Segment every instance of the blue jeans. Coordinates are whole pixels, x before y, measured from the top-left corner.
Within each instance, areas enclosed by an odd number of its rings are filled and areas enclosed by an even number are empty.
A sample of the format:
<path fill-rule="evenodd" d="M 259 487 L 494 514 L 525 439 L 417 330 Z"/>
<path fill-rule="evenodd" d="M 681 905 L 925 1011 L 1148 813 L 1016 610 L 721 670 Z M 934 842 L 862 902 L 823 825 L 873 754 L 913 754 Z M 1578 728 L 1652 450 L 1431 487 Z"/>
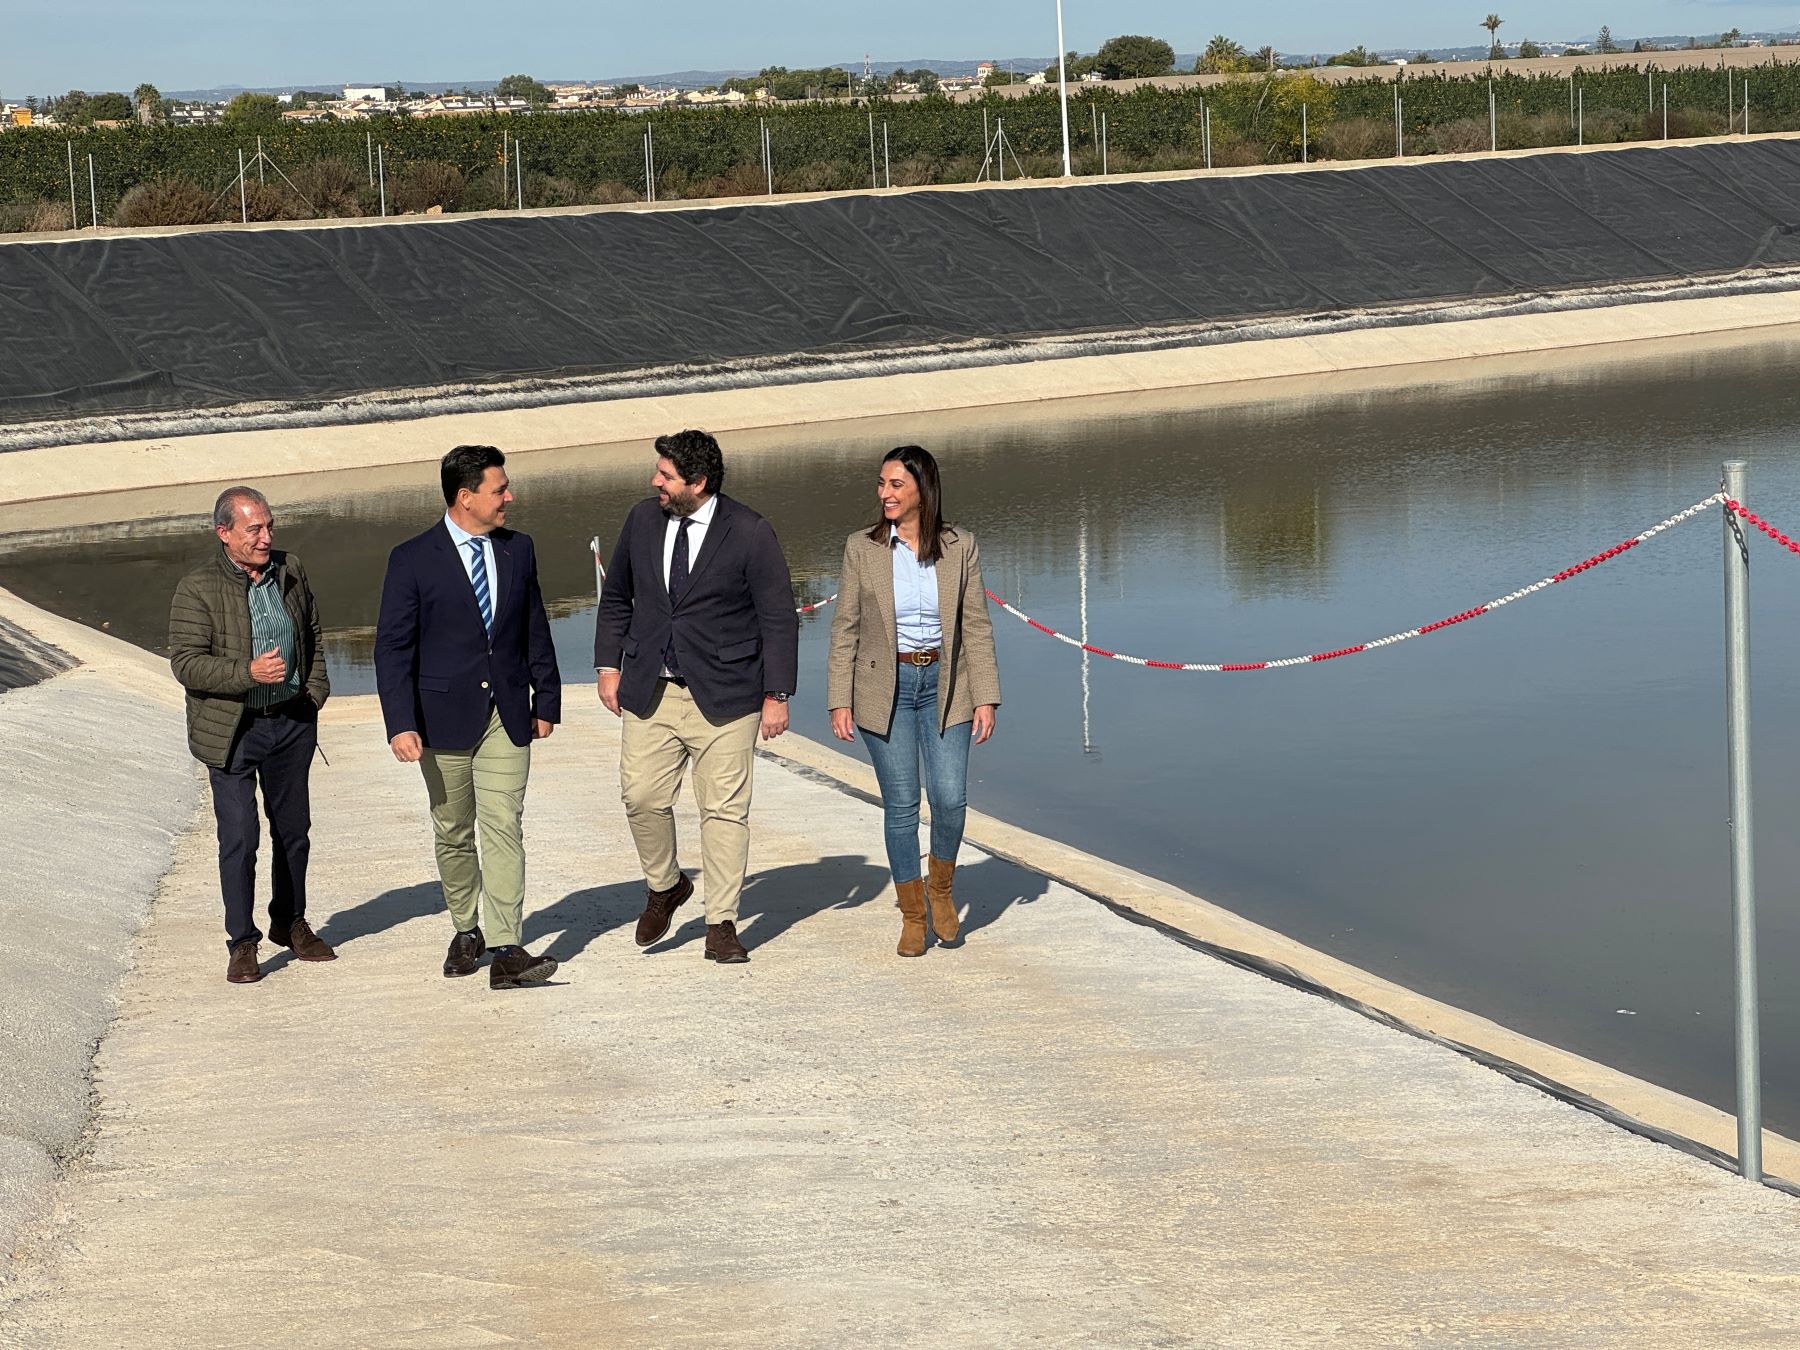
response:
<path fill-rule="evenodd" d="M 922 762 L 924 790 L 932 808 L 930 854 L 950 862 L 957 858 L 964 831 L 968 761 L 973 723 L 965 722 L 938 732 L 939 664 L 925 666 L 899 665 L 896 702 L 887 736 L 863 731 L 883 799 L 885 843 L 892 875 L 897 882 L 917 880 L 922 877 L 918 841 Z"/>

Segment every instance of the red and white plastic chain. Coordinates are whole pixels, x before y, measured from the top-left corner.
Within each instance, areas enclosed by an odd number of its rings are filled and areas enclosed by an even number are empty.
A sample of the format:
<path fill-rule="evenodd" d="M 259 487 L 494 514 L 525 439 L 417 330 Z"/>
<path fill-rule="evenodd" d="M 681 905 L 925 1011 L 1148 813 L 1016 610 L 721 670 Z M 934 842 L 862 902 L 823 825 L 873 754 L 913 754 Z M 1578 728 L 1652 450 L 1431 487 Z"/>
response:
<path fill-rule="evenodd" d="M 1150 668 L 1205 673 L 1252 671 L 1312 665 L 1393 645 L 1474 619 L 1587 571 L 1720 504 L 1732 505 L 1720 491 L 1630 538 L 1579 563 L 1489 602 L 1422 626 L 1339 649 L 1274 660 L 1221 663 L 1191 663 L 1162 661 L 1123 654 L 1084 642 L 1038 621 L 988 590 L 988 599 L 1030 626 L 1062 642 L 1101 657 Z M 1773 536 L 1798 553 L 1800 548 L 1783 536 Z M 1738 509 L 1766 532 L 1771 529 Z"/>
<path fill-rule="evenodd" d="M 819 610 L 832 603 L 838 598 L 835 592 L 826 598 L 797 607 L 795 612 L 799 615 L 803 615 Z M 597 545 L 592 548 L 597 571 L 603 583 L 607 574 Z"/>
<path fill-rule="evenodd" d="M 1800 554 L 1800 542 L 1781 532 L 1769 522 L 1751 512 L 1739 502 L 1725 497 L 1723 504 L 1726 509 L 1736 514 L 1771 539 L 1793 553 Z"/>

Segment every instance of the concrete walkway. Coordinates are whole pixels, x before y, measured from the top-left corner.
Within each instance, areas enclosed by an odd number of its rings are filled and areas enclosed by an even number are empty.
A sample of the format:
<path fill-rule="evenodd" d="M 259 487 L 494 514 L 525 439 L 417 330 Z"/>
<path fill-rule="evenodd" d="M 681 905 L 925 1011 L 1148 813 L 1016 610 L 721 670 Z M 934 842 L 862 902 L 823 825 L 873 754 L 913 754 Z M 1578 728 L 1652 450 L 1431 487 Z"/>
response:
<path fill-rule="evenodd" d="M 343 958 L 323 967 L 276 961 L 258 986 L 225 984 L 212 840 L 202 819 L 181 839 L 96 1066 L 99 1117 L 91 1151 L 64 1186 L 57 1219 L 20 1252 L 0 1303 L 0 1343 L 32 1346 L 495 1346 L 1193 1344 L 1240 1346 L 1446 1344 L 1542 1346 L 1792 1344 L 1800 1337 L 1800 1204 L 1563 1106 L 1445 1051 L 1190 951 L 1026 869 L 970 851 L 961 874 L 967 945 L 902 962 L 874 807 L 779 764 L 758 769 L 753 868 L 743 924 L 753 963 L 723 970 L 701 961 L 697 912 L 647 954 L 630 941 L 641 892 L 616 796 L 617 729 L 584 689 L 571 689 L 570 721 L 539 751 L 529 796 L 530 940 L 567 963 L 556 986 L 501 994 L 437 974 L 446 938 L 418 775 L 388 756 L 372 699 L 334 702 L 315 766 L 314 920 Z"/>

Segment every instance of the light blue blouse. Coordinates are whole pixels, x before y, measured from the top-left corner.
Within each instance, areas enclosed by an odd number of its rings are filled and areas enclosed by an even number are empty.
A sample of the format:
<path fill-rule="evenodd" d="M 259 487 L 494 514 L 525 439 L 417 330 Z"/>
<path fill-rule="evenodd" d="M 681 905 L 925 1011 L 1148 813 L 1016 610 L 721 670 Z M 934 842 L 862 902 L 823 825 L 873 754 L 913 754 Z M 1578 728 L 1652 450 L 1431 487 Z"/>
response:
<path fill-rule="evenodd" d="M 892 560 L 898 651 L 904 652 L 934 649 L 942 644 L 942 634 L 935 563 L 921 566 L 912 549 L 900 538 L 897 527 L 890 527 L 890 549 Z"/>

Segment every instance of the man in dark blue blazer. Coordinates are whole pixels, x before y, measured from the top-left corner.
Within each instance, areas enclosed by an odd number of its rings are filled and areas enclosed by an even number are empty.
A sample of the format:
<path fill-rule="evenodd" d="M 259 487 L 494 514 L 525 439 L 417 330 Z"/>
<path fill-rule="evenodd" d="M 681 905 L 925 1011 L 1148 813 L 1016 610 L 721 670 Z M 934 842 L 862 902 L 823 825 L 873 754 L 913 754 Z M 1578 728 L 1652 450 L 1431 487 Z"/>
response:
<path fill-rule="evenodd" d="M 674 911 L 694 890 L 678 863 L 673 812 L 683 771 L 689 765 L 700 816 L 707 960 L 736 964 L 749 958 L 736 932 L 738 902 L 747 868 L 753 756 L 757 735 L 770 740 L 788 729 L 787 699 L 797 687 L 798 625 L 789 570 L 772 526 L 754 510 L 720 493 L 726 469 L 715 438 L 702 431 L 685 431 L 656 440 L 655 495 L 628 513 L 600 598 L 594 654 L 601 701 L 622 720 L 620 763 L 622 797 L 646 878 L 647 902 L 636 929 L 637 945 L 650 946 L 668 933 Z"/>
<path fill-rule="evenodd" d="M 559 964 L 549 956 L 533 957 L 520 945 L 525 879 L 522 816 L 533 739 L 547 738 L 560 718 L 561 687 L 530 536 L 504 528 L 511 495 L 502 452 L 490 446 L 459 446 L 443 458 L 440 476 L 447 509 L 443 520 L 392 550 L 383 587 L 375 648 L 377 686 L 391 748 L 399 762 L 420 764 L 428 791 L 442 890 L 456 929 L 443 969 L 446 977 L 472 974 L 488 946 L 480 925 L 484 903 L 493 942 L 489 986 L 503 988 L 546 980 Z"/>

